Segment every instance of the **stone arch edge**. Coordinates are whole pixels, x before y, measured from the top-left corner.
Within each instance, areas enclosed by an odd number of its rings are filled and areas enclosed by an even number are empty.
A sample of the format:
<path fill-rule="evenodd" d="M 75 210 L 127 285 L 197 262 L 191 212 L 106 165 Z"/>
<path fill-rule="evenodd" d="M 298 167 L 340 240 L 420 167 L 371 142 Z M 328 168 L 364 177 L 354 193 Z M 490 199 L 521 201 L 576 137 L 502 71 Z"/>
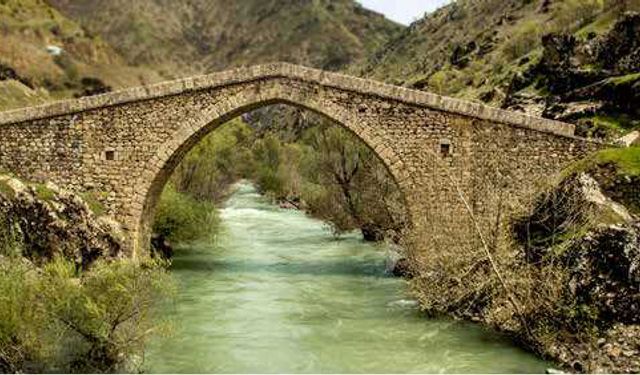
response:
<path fill-rule="evenodd" d="M 376 154 L 401 190 L 401 194 L 409 220 L 409 229 L 414 224 L 414 214 L 409 201 L 414 178 L 408 171 L 400 155 L 391 147 L 386 146 L 383 138 L 371 132 L 363 131 L 359 126 L 357 117 L 333 105 L 320 105 L 309 98 L 300 99 L 284 94 L 255 97 L 239 103 L 233 96 L 215 104 L 194 121 L 185 120 L 174 133 L 176 135 L 160 146 L 154 156 L 147 161 L 142 173 L 137 177 L 135 186 L 140 187 L 134 196 L 126 216 L 131 219 L 125 225 L 129 231 L 132 256 L 136 257 L 148 246 L 151 221 L 159 196 L 173 169 L 190 149 L 206 136 L 226 122 L 242 114 L 258 108 L 273 104 L 287 104 L 306 109 L 319 114 L 335 122 L 354 134 Z"/>

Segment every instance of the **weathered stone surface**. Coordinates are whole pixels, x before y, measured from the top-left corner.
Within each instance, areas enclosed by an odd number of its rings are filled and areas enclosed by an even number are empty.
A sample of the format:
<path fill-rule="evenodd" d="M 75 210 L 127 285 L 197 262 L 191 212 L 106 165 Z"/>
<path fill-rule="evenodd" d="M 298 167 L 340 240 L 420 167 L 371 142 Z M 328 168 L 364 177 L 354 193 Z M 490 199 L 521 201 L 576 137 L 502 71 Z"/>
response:
<path fill-rule="evenodd" d="M 80 267 L 88 267 L 98 259 L 113 259 L 124 255 L 125 239 L 117 222 L 107 217 L 97 217 L 79 196 L 59 188 L 51 183 L 39 186 L 26 184 L 19 180 L 5 175 L 0 175 L 0 227 L 0 234 L 11 235 L 15 240 L 23 245 L 22 255 L 35 262 L 43 262 L 60 256 L 75 262 Z M 0 241 L 4 240 L 0 235 Z"/>
<path fill-rule="evenodd" d="M 281 63 L 240 69 L 21 110 L 0 113 L 0 167 L 30 180 L 50 181 L 76 192 L 97 192 L 110 215 L 122 223 L 128 234 L 132 251 L 145 247 L 149 240 L 149 225 L 160 192 L 175 167 L 186 153 L 206 135 L 231 118 L 266 105 L 281 103 L 302 107 L 327 116 L 352 131 L 378 154 L 403 192 L 414 233 L 418 234 L 435 225 L 445 228 L 449 234 L 470 229 L 465 208 L 459 196 L 462 191 L 481 218 L 490 216 L 491 207 L 484 202 L 495 179 L 504 180 L 504 198 L 511 202 L 524 198 L 523 189 L 534 181 L 551 176 L 573 160 L 600 146 L 573 136 L 574 125 L 536 118 L 468 102 L 352 77 Z M 453 180 L 460 190 L 452 186 Z"/>
<path fill-rule="evenodd" d="M 629 147 L 633 145 L 640 145 L 640 131 L 634 131 L 620 138 L 616 141 L 616 143 L 624 147 Z"/>

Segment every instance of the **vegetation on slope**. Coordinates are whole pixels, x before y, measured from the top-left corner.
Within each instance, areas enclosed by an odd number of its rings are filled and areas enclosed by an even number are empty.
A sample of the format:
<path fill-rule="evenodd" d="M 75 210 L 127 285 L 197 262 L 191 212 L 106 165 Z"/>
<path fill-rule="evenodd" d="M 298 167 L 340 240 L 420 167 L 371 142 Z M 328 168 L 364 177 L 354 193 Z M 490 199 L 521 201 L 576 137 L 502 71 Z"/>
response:
<path fill-rule="evenodd" d="M 580 172 L 584 172 L 593 176 L 608 196 L 612 197 L 616 201 L 622 204 L 633 214 L 640 216 L 640 145 L 635 147 L 603 150 L 577 163 L 569 171 L 575 173 Z"/>
<path fill-rule="evenodd" d="M 638 100 L 637 74 L 640 68 L 637 64 L 640 45 L 640 18 L 624 12 L 640 11 L 640 0 L 560 0 L 546 1 L 460 0 L 442 8 L 412 25 L 399 37 L 370 57 L 366 64 L 353 68 L 353 72 L 377 79 L 452 96 L 485 102 L 491 105 L 557 119 L 578 123 L 581 136 L 612 137 L 639 126 L 637 107 L 630 104 Z"/>
<path fill-rule="evenodd" d="M 187 1 L 117 0 L 108 2 L 56 0 L 48 0 L 56 7 L 94 32 L 104 36 L 132 65 L 156 67 L 167 76 L 180 76 L 207 71 L 217 71 L 233 66 L 254 64 L 280 60 L 329 69 L 338 69 L 349 63 L 365 58 L 367 54 L 383 44 L 402 27 L 378 14 L 363 8 L 353 0 L 305 0 L 301 1 L 283 0 L 210 1 L 206 0 Z"/>
<path fill-rule="evenodd" d="M 75 269 L 73 262 L 57 259 L 39 268 L 19 258 L 0 258 L 0 292 L 4 298 L 0 308 L 0 371 L 4 373 L 28 373 L 47 372 L 80 373 L 137 372 L 144 345 L 151 333 L 162 328 L 153 317 L 152 308 L 164 298 L 171 289 L 171 282 L 163 269 L 155 265 L 142 265 L 133 261 L 99 262 L 88 271 L 78 273 Z"/>
<path fill-rule="evenodd" d="M 97 93 L 113 88 L 132 86 L 155 80 L 157 76 L 146 70 L 132 68 L 108 45 L 98 37 L 89 33 L 77 24 L 65 17 L 41 0 L 1 0 L 0 5 L 0 89 L 8 94 L 0 99 L 0 110 L 20 106 L 36 104 L 54 99 Z"/>

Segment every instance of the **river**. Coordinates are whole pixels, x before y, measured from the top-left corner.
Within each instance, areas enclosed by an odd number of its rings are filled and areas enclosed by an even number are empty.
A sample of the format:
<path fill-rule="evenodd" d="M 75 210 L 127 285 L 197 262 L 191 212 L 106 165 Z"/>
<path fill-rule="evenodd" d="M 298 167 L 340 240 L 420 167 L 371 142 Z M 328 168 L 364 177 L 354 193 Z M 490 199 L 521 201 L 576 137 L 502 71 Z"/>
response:
<path fill-rule="evenodd" d="M 174 332 L 170 337 L 154 339 L 145 356 L 146 372 L 231 373 L 508 373 L 544 372 L 549 364 L 518 348 L 495 333 L 471 324 L 425 318 L 408 297 L 406 282 L 385 275 L 386 246 L 364 243 L 356 233 L 336 240 L 323 223 L 308 217 L 301 212 L 281 209 L 268 203 L 247 183 L 241 183 L 220 213 L 224 228 L 217 239 L 181 250 L 174 259 L 172 271 L 178 281 L 179 293 L 175 301 L 164 308 L 163 315 L 174 319 Z"/>

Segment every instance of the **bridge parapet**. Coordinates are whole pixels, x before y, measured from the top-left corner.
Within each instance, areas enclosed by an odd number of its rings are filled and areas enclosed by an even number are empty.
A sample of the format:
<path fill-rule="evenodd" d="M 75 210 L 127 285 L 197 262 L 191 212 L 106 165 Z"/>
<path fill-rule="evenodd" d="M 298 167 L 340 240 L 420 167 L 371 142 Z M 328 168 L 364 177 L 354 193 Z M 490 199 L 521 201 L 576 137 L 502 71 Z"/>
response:
<path fill-rule="evenodd" d="M 522 113 L 503 110 L 477 103 L 387 84 L 376 81 L 280 62 L 230 70 L 211 74 L 170 81 L 157 84 L 126 89 L 105 94 L 15 110 L 0 113 L 0 125 L 48 118 L 133 102 L 142 101 L 203 90 L 247 83 L 258 80 L 277 78 L 288 78 L 365 95 L 369 95 L 381 98 L 464 116 L 568 137 L 574 137 L 575 126 L 567 123 L 530 116 Z"/>

